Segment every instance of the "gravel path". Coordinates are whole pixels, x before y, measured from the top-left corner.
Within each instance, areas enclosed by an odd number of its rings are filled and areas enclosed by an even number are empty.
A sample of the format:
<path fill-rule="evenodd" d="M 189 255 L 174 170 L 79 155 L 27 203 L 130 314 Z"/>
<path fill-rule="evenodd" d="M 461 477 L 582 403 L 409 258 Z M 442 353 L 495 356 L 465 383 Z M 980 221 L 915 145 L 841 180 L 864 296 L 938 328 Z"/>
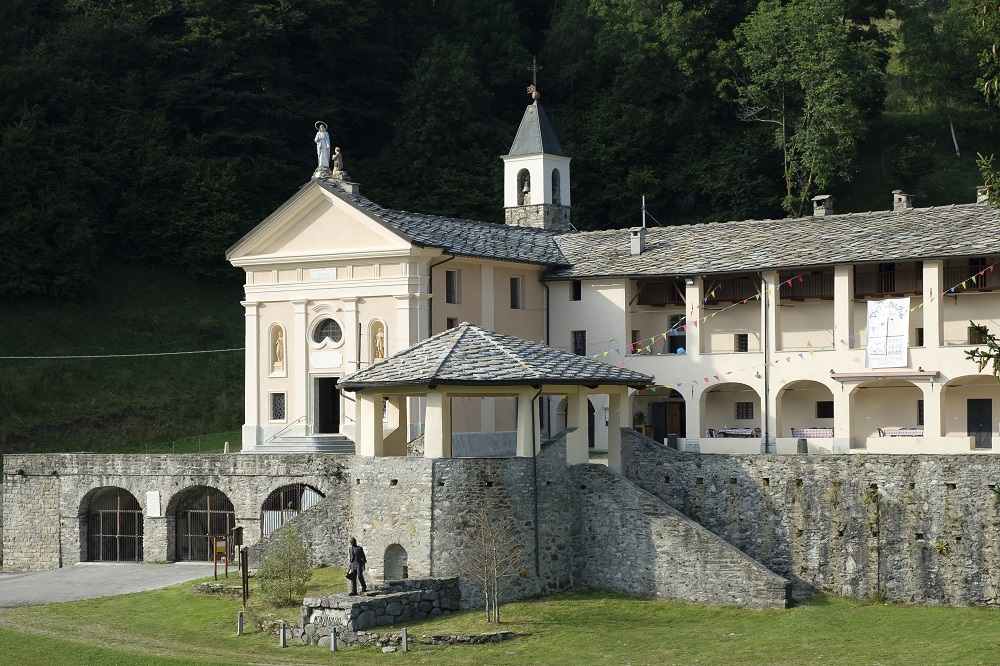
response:
<path fill-rule="evenodd" d="M 136 564 L 85 563 L 49 571 L 25 573 L 0 572 L 0 607 L 11 607 L 95 598 L 161 588 L 213 574 L 212 563 Z"/>

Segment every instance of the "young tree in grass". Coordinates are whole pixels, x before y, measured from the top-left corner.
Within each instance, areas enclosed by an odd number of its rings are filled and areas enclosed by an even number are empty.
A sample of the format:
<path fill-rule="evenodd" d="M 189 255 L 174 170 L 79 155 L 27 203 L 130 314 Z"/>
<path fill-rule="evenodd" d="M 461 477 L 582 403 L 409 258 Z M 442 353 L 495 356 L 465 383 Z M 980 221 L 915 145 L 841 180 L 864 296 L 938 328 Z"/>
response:
<path fill-rule="evenodd" d="M 291 605 L 300 603 L 306 589 L 306 584 L 312 575 L 307 553 L 294 526 L 290 525 L 277 531 L 272 538 L 266 555 L 255 576 L 260 594 L 267 600 L 279 605 Z"/>
<path fill-rule="evenodd" d="M 463 575 L 480 586 L 484 593 L 487 621 L 500 623 L 500 606 L 501 582 L 515 573 L 523 548 L 518 537 L 516 525 L 510 516 L 494 517 L 491 513 L 489 506 L 485 506 L 470 523 L 467 529 L 468 545 L 463 551 Z"/>

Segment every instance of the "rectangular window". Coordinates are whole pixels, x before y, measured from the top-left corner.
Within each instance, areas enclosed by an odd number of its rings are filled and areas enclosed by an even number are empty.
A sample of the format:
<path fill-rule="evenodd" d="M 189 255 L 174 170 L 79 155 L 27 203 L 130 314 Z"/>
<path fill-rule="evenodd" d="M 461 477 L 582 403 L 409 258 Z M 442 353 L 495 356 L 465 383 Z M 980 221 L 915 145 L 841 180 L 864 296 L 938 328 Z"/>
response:
<path fill-rule="evenodd" d="M 834 401 L 817 401 L 816 406 L 816 418 L 829 419 L 834 417 Z"/>
<path fill-rule="evenodd" d="M 445 299 L 448 304 L 459 304 L 459 270 L 445 270 Z"/>
<path fill-rule="evenodd" d="M 969 326 L 968 331 L 968 344 L 972 345 L 976 345 L 985 344 L 986 342 L 985 336 L 974 328 Z"/>
<path fill-rule="evenodd" d="M 754 418 L 753 413 L 753 402 L 736 402 L 736 419 L 741 420 L 751 420 Z"/>
<path fill-rule="evenodd" d="M 917 400 L 917 426 L 924 426 L 924 400 Z"/>
<path fill-rule="evenodd" d="M 632 353 L 639 354 L 643 351 L 640 345 L 638 344 L 641 339 L 639 330 L 632 330 L 631 333 Z"/>
<path fill-rule="evenodd" d="M 450 317 L 446 319 L 446 325 L 447 329 L 457 328 L 458 324 L 457 318 Z"/>
<path fill-rule="evenodd" d="M 572 280 L 570 290 L 570 301 L 582 301 L 582 280 Z"/>
<path fill-rule="evenodd" d="M 572 350 L 574 354 L 581 355 L 587 355 L 586 331 L 571 331 L 572 341 Z"/>
<path fill-rule="evenodd" d="M 915 346 L 920 347 L 924 347 L 924 329 L 921 327 L 917 327 L 915 330 L 915 338 L 916 336 Z"/>
<path fill-rule="evenodd" d="M 749 352 L 749 335 L 746 333 L 738 333 L 734 335 L 734 352 Z"/>
<path fill-rule="evenodd" d="M 516 310 L 522 309 L 522 277 L 510 277 L 510 305 L 511 309 Z"/>
<path fill-rule="evenodd" d="M 686 334 L 684 326 L 685 319 L 684 315 L 670 315 L 668 320 L 669 328 L 667 342 L 667 352 L 671 354 L 682 353 L 686 346 Z"/>
<path fill-rule="evenodd" d="M 283 392 L 279 393 L 270 393 L 270 421 L 284 421 L 286 418 L 286 394 Z"/>

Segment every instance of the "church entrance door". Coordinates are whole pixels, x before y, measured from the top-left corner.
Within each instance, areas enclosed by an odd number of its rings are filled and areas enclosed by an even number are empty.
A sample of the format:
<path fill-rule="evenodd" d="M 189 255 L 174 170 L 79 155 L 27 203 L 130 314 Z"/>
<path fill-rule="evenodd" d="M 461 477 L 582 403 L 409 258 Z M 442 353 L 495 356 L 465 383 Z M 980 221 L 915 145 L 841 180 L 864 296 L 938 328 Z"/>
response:
<path fill-rule="evenodd" d="M 336 386 L 338 378 L 334 377 L 316 378 L 316 390 L 317 410 L 315 422 L 317 434 L 332 434 L 339 433 L 340 417 L 340 392 Z"/>

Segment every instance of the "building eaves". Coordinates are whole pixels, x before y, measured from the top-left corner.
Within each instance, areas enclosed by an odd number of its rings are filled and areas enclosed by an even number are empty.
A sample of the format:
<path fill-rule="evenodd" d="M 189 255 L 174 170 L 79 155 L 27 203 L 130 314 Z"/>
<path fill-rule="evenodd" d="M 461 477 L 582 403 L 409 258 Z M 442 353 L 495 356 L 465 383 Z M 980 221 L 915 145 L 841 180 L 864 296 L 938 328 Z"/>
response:
<path fill-rule="evenodd" d="M 423 214 L 385 208 L 360 195 L 346 193 L 333 182 L 325 179 L 316 179 L 321 187 L 363 212 L 379 223 L 419 246 L 436 247 L 454 255 L 548 266 L 561 266 L 568 263 L 554 240 L 559 232 L 527 227 L 515 227 L 502 224 Z"/>
<path fill-rule="evenodd" d="M 391 386 L 448 385 L 479 386 L 542 385 L 620 385 L 639 387 L 653 383 L 651 377 L 634 371 L 609 365 L 589 357 L 577 355 L 511 336 L 502 334 L 464 322 L 458 327 L 444 331 L 366 369 L 344 378 L 339 384 L 342 389 L 353 391 L 370 387 Z"/>
<path fill-rule="evenodd" d="M 631 254 L 630 235 L 627 229 L 561 235 L 555 239 L 570 265 L 550 269 L 544 277 L 549 280 L 607 277 L 682 276 L 815 267 L 842 264 L 858 264 L 981 256 L 1000 254 L 1000 218 L 994 208 L 980 204 L 962 204 L 949 206 L 776 220 L 755 220 L 647 228 L 645 251 L 636 257 Z"/>

